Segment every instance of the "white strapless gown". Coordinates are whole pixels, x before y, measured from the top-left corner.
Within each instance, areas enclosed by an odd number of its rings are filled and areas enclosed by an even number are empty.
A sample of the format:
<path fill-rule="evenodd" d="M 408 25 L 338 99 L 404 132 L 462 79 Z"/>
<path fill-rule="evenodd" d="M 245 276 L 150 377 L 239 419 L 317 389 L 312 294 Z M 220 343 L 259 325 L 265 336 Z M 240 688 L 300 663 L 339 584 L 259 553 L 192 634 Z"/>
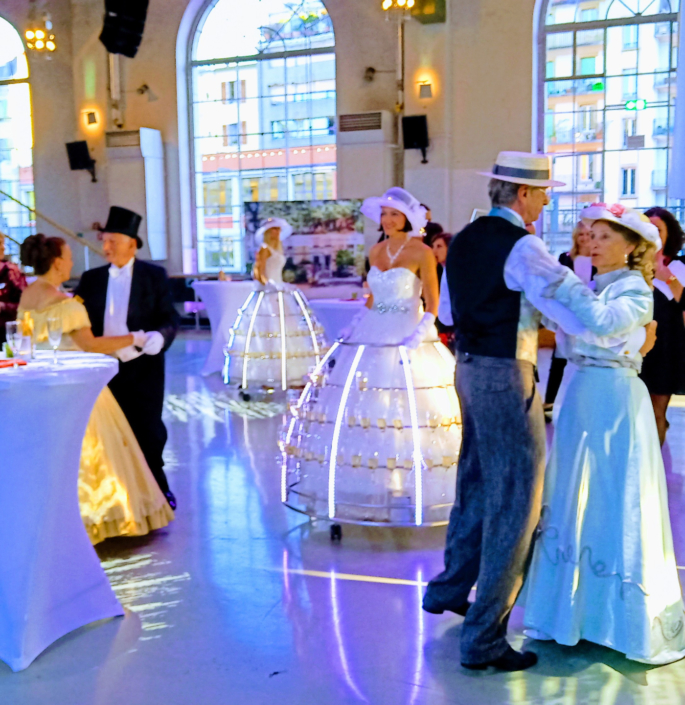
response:
<path fill-rule="evenodd" d="M 292 508 L 311 516 L 328 518 L 340 522 L 391 525 L 430 525 L 446 523 L 455 498 L 457 460 L 461 442 L 461 420 L 458 400 L 454 386 L 455 359 L 438 339 L 436 330 L 415 351 L 399 345 L 413 331 L 423 315 L 420 280 L 406 267 L 382 271 L 372 266 L 368 280 L 374 299 L 374 307 L 361 319 L 346 342 L 334 344 L 317 370 L 283 431 L 283 501 Z"/>
<path fill-rule="evenodd" d="M 255 288 L 242 307 L 230 331 L 229 340 L 225 350 L 226 360 L 224 371 L 225 384 L 236 384 L 244 389 L 252 387 L 267 387 L 285 390 L 290 387 L 301 387 L 308 372 L 319 363 L 326 350 L 322 327 L 317 321 L 304 296 L 298 289 L 283 282 L 282 272 L 286 259 L 282 252 L 270 248 L 271 254 L 266 263 L 267 286 L 256 282 Z"/>

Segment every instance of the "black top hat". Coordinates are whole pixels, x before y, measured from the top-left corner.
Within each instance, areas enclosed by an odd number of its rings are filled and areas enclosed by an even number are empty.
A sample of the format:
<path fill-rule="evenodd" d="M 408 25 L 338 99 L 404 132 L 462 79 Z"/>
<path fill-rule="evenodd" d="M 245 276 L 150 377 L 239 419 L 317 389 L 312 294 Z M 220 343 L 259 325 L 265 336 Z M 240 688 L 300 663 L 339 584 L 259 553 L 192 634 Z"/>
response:
<path fill-rule="evenodd" d="M 103 232 L 120 233 L 136 240 L 137 245 L 139 249 L 143 247 L 143 243 L 141 239 L 138 235 L 139 228 L 142 221 L 142 217 L 136 213 L 123 207 L 113 206 L 110 209 L 107 222 L 103 229 Z"/>

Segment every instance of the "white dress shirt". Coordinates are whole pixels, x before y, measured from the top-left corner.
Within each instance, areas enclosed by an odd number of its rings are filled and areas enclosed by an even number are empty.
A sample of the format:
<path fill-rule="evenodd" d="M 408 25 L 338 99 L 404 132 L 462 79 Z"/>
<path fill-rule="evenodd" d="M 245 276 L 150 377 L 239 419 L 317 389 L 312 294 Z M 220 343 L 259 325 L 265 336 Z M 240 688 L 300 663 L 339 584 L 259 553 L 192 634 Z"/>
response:
<path fill-rule="evenodd" d="M 117 336 L 128 335 L 130 332 L 127 325 L 128 312 L 134 262 L 136 258 L 132 258 L 122 267 L 110 266 L 104 322 L 104 336 Z M 124 363 L 138 357 L 142 354 L 132 345 L 113 353 Z"/>

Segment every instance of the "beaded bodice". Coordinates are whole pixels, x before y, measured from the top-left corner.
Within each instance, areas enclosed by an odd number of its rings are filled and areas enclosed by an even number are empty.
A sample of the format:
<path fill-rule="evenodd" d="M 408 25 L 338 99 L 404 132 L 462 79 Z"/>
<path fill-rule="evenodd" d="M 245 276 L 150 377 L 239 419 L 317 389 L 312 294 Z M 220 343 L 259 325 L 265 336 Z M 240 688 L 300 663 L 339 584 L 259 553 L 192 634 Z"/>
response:
<path fill-rule="evenodd" d="M 421 281 L 415 274 L 408 269 L 403 267 L 394 268 L 384 271 L 373 265 L 368 276 L 368 283 L 373 295 L 374 303 L 373 309 L 380 313 L 391 312 L 402 312 L 417 311 L 420 304 Z"/>
<path fill-rule="evenodd" d="M 283 268 L 286 262 L 286 258 L 283 253 L 270 247 L 269 246 L 270 255 L 266 261 L 265 266 L 265 273 L 267 280 L 279 284 L 283 282 L 282 275 Z"/>

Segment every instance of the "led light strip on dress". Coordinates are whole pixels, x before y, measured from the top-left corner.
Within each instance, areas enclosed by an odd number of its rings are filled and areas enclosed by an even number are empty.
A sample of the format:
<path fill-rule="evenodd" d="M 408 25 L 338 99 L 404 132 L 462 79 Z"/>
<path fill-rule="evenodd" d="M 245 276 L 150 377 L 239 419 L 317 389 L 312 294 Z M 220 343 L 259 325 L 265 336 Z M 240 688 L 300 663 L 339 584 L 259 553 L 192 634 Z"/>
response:
<path fill-rule="evenodd" d="M 345 409 L 353 381 L 363 353 L 365 349 L 366 345 L 360 345 L 356 353 L 343 390 L 333 433 L 329 470 L 329 485 L 328 489 L 329 511 L 329 519 L 335 519 L 335 486 L 337 457 L 340 432 L 345 414 Z"/>
<path fill-rule="evenodd" d="M 413 446 L 413 464 L 415 476 L 415 487 L 416 507 L 415 522 L 418 527 L 423 524 L 423 459 L 421 451 L 416 402 L 408 354 L 405 346 L 399 346 L 399 351 L 403 366 L 406 384 L 412 428 Z"/>
<path fill-rule="evenodd" d="M 435 348 L 442 358 L 446 362 L 452 366 L 456 366 L 456 359 L 453 354 L 449 351 L 443 343 L 439 342 L 432 343 Z"/>
<path fill-rule="evenodd" d="M 318 366 L 320 359 L 320 351 L 316 337 L 315 331 L 301 294 L 297 289 L 293 293 L 301 309 L 310 332 L 316 358 L 316 363 Z"/>
<path fill-rule="evenodd" d="M 250 303 L 254 297 L 256 292 L 252 291 L 243 306 L 238 310 L 238 314 L 231 330 L 227 344 L 224 349 L 224 355 L 223 378 L 225 384 L 230 384 L 230 371 L 232 355 L 226 350 L 230 351 L 235 341 L 237 331 L 242 321 L 243 316 Z"/>
<path fill-rule="evenodd" d="M 281 338 L 281 363 L 282 385 L 282 390 L 287 391 L 287 363 L 286 358 L 287 354 L 284 309 L 283 292 L 279 290 L 278 297 L 280 322 Z"/>
<path fill-rule="evenodd" d="M 311 379 L 305 387 L 292 415 L 282 451 L 281 500 L 284 504 L 287 500 L 287 465 L 288 455 L 286 449 L 290 444 L 295 424 L 298 419 L 297 409 L 298 411 L 309 395 L 312 385 Z M 321 373 L 326 363 L 333 353 L 339 346 L 339 343 L 334 343 L 314 370 L 312 377 Z"/>
<path fill-rule="evenodd" d="M 257 313 L 259 309 L 265 294 L 263 291 L 259 293 L 258 299 L 253 312 L 248 329 L 244 351 L 245 355 L 243 363 L 243 372 L 242 387 L 247 389 L 247 381 L 248 355 L 254 327 Z"/>

